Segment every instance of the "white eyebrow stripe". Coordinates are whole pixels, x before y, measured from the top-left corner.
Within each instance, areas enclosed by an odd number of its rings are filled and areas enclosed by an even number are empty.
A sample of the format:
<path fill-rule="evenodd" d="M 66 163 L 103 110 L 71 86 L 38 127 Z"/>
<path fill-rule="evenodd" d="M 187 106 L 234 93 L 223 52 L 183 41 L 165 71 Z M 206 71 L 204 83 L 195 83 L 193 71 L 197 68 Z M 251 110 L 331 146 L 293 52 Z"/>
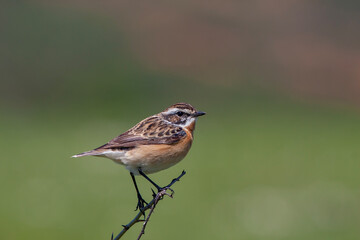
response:
<path fill-rule="evenodd" d="M 188 109 L 186 109 L 172 108 L 167 111 L 163 113 L 167 115 L 168 114 L 172 114 L 177 112 L 180 111 L 184 112 L 188 114 L 192 114 L 191 113 Z"/>
<path fill-rule="evenodd" d="M 167 110 L 169 111 L 164 112 L 164 114 L 171 114 L 176 112 L 180 110 L 177 108 L 173 108 L 171 109 Z"/>

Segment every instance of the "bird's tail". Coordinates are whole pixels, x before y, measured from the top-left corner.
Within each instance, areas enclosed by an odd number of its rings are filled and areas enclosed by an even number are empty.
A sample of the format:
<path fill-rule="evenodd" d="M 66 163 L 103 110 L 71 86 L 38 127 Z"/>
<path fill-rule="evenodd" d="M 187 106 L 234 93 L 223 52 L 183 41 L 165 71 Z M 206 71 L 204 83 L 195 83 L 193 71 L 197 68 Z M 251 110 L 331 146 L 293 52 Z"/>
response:
<path fill-rule="evenodd" d="M 86 156 L 97 156 L 101 155 L 101 153 L 97 151 L 93 150 L 85 152 L 78 154 L 74 155 L 71 157 L 76 158 Z"/>

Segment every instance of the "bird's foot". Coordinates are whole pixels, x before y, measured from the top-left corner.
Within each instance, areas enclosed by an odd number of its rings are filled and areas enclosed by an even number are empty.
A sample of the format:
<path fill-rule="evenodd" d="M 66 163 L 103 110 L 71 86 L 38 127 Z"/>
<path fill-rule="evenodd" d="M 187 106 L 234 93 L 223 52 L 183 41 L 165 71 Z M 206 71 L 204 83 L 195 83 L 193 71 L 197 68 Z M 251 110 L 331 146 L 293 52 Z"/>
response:
<path fill-rule="evenodd" d="M 165 190 L 170 190 L 171 192 L 171 197 L 174 193 L 174 190 L 172 189 L 171 188 L 172 185 L 178 181 L 180 181 L 180 179 L 184 174 L 185 176 L 186 172 L 184 170 L 178 177 L 173 179 L 170 184 L 169 184 L 166 186 L 162 188 L 158 188 L 158 190 L 159 192 L 164 190 L 167 191 Z"/>
<path fill-rule="evenodd" d="M 184 170 L 179 177 L 175 178 L 171 181 L 171 183 L 164 187 L 161 187 L 163 188 L 157 186 L 158 193 L 159 192 L 164 192 L 164 194 L 169 196 L 172 197 L 175 192 L 174 191 L 171 187 L 172 185 L 178 181 L 180 181 L 180 179 L 184 174 L 185 176 L 186 172 Z M 169 190 L 171 191 L 171 194 L 166 194 L 166 191 Z M 153 195 L 154 197 L 154 193 L 153 191 Z"/>
<path fill-rule="evenodd" d="M 148 205 L 148 203 L 144 200 L 140 194 L 138 194 L 138 201 L 135 211 L 140 210 L 145 216 L 145 212 L 143 210 L 146 205 Z"/>

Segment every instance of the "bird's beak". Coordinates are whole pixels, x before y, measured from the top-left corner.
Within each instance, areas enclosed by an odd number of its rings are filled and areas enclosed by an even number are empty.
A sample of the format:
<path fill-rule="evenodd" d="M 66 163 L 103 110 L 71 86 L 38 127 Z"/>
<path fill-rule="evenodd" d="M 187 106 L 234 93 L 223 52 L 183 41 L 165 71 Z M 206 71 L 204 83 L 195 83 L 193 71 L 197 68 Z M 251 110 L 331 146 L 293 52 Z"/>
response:
<path fill-rule="evenodd" d="M 192 116 L 197 117 L 202 116 L 206 114 L 207 113 L 199 111 L 197 112 Z"/>

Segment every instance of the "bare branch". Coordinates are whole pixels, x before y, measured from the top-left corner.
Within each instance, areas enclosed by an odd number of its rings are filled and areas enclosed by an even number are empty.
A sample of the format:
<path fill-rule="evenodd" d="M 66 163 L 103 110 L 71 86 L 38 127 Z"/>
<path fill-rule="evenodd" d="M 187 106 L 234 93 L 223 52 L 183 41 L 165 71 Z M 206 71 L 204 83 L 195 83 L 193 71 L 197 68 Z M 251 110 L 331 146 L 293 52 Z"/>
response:
<path fill-rule="evenodd" d="M 173 184 L 180 180 L 180 178 L 187 172 L 183 171 L 180 176 L 172 180 L 173 181 L 157 193 L 154 197 L 152 201 L 151 201 L 143 208 L 139 212 L 127 225 L 122 225 L 123 227 L 122 231 L 121 231 L 114 239 L 112 234 L 111 240 L 118 240 L 134 225 L 139 222 L 144 222 L 143 226 L 139 235 L 137 239 L 139 240 L 144 233 L 145 233 L 145 229 L 150 218 L 156 206 L 160 200 L 162 200 L 164 195 L 166 195 L 172 198 L 173 198 L 174 191 L 170 188 Z M 145 212 L 150 209 L 150 211 L 148 215 L 144 221 L 140 219 L 143 214 L 145 217 Z M 169 194 L 167 193 L 167 190 L 169 190 L 173 193 Z"/>
<path fill-rule="evenodd" d="M 153 200 L 154 202 L 150 209 L 150 211 L 145 221 L 144 222 L 142 229 L 137 239 L 138 240 L 139 240 L 144 233 L 145 233 L 145 229 L 150 218 L 158 202 L 162 199 L 164 195 L 166 195 L 172 198 L 173 198 L 173 191 L 172 194 L 169 194 L 165 191 L 169 188 L 166 188 L 161 191 L 158 192 Z"/>

